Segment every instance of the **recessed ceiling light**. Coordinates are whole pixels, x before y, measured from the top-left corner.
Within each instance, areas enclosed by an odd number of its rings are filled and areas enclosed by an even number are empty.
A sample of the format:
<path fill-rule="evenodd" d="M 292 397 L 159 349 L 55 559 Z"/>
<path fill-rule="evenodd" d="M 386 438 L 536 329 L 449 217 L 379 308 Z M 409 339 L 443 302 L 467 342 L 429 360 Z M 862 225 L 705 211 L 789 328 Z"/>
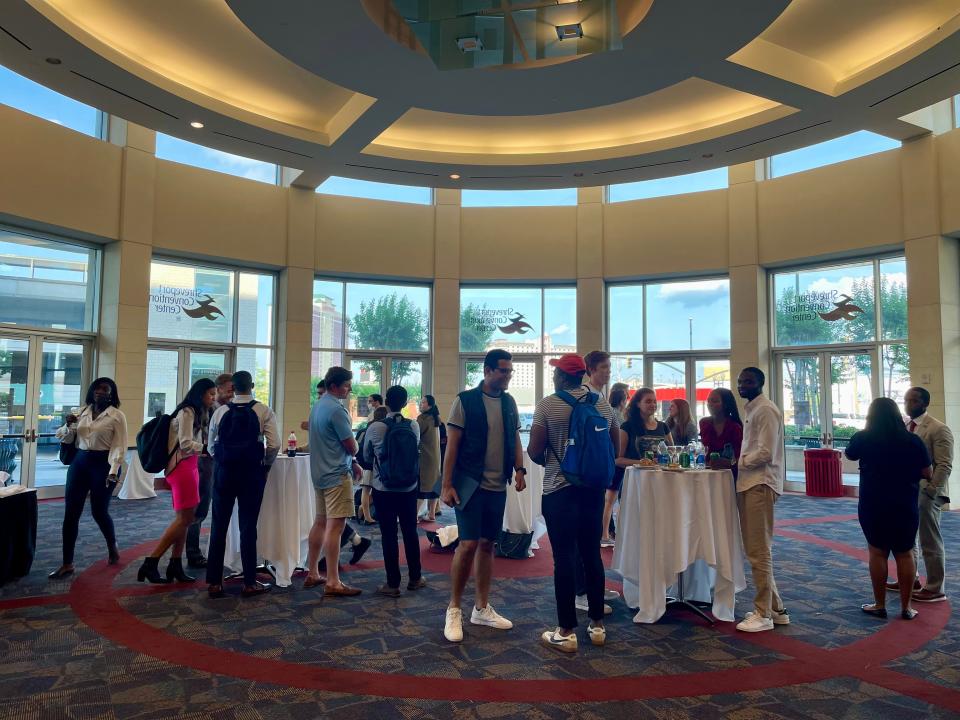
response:
<path fill-rule="evenodd" d="M 482 40 L 477 36 L 465 36 L 456 39 L 457 46 L 462 53 L 482 51 L 484 48 Z"/>
<path fill-rule="evenodd" d="M 461 176 L 458 174 L 457 174 L 453 173 L 455 174 L 450 174 L 449 177 L 454 180 L 459 180 Z"/>
<path fill-rule="evenodd" d="M 59 58 L 53 57 L 49 57 L 44 60 L 49 64 L 54 65 L 60 65 L 63 61 Z"/>
<path fill-rule="evenodd" d="M 194 121 L 190 122 L 191 127 L 192 127 L 196 129 L 202 129 L 205 125 L 201 122 L 197 121 Z"/>
<path fill-rule="evenodd" d="M 712 153 L 704 153 L 706 154 L 702 154 L 702 158 L 709 159 L 707 158 L 711 158 L 715 155 Z"/>
<path fill-rule="evenodd" d="M 574 177 L 583 177 L 584 173 L 582 172 L 574 172 Z"/>
<path fill-rule="evenodd" d="M 582 25 L 579 23 L 570 23 L 572 24 L 559 25 L 555 27 L 559 40 L 562 41 L 568 39 L 575 39 L 583 37 Z"/>

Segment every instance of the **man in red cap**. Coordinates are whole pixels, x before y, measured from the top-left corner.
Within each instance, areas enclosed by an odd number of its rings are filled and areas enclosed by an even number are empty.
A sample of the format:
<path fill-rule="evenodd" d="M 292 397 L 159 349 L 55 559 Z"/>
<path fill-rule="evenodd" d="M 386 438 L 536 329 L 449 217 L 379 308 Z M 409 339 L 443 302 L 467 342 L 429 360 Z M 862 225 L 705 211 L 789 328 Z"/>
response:
<path fill-rule="evenodd" d="M 582 476 L 575 480 L 561 472 L 561 463 L 570 446 L 570 419 L 575 404 L 592 405 L 602 418 L 596 418 L 600 427 L 590 427 L 589 431 L 606 429 L 609 440 L 608 453 L 613 458 L 619 439 L 619 427 L 615 413 L 606 400 L 582 385 L 587 369 L 583 359 L 577 354 L 567 354 L 549 361 L 554 368 L 553 380 L 556 392 L 540 401 L 536 406 L 527 450 L 531 460 L 545 467 L 543 489 L 543 509 L 554 557 L 554 578 L 558 620 L 557 629 L 542 633 L 541 640 L 544 645 L 557 651 L 571 653 L 577 651 L 575 591 L 575 559 L 578 555 L 585 571 L 589 619 L 588 634 L 593 645 L 604 645 L 606 636 L 604 625 L 604 570 L 600 553 L 601 528 L 604 503 L 604 488 L 587 484 Z M 612 462 L 607 482 L 613 477 Z M 580 452 L 584 451 L 584 443 L 580 442 Z"/>

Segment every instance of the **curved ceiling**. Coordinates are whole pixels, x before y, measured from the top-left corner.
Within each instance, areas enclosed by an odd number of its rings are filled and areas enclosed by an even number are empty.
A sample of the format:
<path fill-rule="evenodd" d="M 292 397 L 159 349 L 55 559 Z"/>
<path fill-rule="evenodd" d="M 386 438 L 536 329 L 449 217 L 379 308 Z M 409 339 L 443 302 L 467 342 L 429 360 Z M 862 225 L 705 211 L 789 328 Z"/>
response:
<path fill-rule="evenodd" d="M 926 131 L 900 118 L 960 90 L 960 0 L 726 0 L 617 0 L 624 34 L 621 49 L 579 56 L 573 62 L 440 71 L 408 32 L 377 17 L 377 8 L 391 10 L 388 0 L 338 2 L 231 0 L 0 0 L 0 63 L 91 105 L 168 134 L 303 171 L 294 184 L 313 188 L 329 175 L 438 187 L 537 188 L 597 185 L 677 174 L 744 162 L 865 128 L 903 140 Z M 511 0 L 515 6 L 544 5 L 547 1 Z M 199 132 L 188 125 L 195 119 L 206 125 Z M 573 1 L 565 13 L 587 6 Z"/>

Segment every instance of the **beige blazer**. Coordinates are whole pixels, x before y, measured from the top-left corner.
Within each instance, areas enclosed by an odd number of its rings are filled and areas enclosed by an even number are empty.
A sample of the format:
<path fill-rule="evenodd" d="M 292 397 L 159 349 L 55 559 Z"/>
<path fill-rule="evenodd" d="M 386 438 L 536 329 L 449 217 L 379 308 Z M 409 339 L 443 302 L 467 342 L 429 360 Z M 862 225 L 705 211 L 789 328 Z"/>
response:
<path fill-rule="evenodd" d="M 933 488 L 937 495 L 947 498 L 949 503 L 950 493 L 949 483 L 952 467 L 954 442 L 952 433 L 946 424 L 934 418 L 928 414 L 924 414 L 917 422 L 915 432 L 923 441 L 931 458 L 933 466 L 933 475 L 931 480 L 921 482 L 921 488 Z"/>

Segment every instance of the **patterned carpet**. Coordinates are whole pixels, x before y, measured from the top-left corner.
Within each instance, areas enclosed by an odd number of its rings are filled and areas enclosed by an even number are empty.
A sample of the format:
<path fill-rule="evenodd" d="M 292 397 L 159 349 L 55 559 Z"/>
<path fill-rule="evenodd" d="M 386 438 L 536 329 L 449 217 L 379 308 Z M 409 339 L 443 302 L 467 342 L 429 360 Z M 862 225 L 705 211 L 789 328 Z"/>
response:
<path fill-rule="evenodd" d="M 637 625 L 621 600 L 608 620 L 608 644 L 601 649 L 582 643 L 576 656 L 560 656 L 538 645 L 539 633 L 555 624 L 549 542 L 531 560 L 496 560 L 492 604 L 516 624 L 509 633 L 465 625 L 466 642 L 452 646 L 441 637 L 448 586 L 449 555 L 423 554 L 429 588 L 391 600 L 372 592 L 384 581 L 376 528 L 361 528 L 375 543 L 361 564 L 347 569 L 346 579 L 365 590 L 357 599 L 321 599 L 317 591 L 295 586 L 243 601 L 233 586 L 227 599 L 208 600 L 203 586 L 149 586 L 135 583 L 138 560 L 173 516 L 167 494 L 151 500 L 115 501 L 112 508 L 124 556 L 120 567 L 108 568 L 101 536 L 87 512 L 81 524 L 75 577 L 48 583 L 45 573 L 59 564 L 59 528 L 63 507 L 59 501 L 41 502 L 37 557 L 31 575 L 0 587 L 0 718 L 272 718 L 478 718 L 735 718 L 745 720 L 785 718 L 960 718 L 960 623 L 947 603 L 919 607 L 921 616 L 911 624 L 894 618 L 884 623 L 860 613 L 859 604 L 870 600 L 863 539 L 855 518 L 856 500 L 785 496 L 777 506 L 776 575 L 793 623 L 774 632 L 746 636 L 723 622 L 712 628 L 690 614 L 672 611 L 655 625 Z M 960 542 L 960 512 L 943 518 L 948 550 Z M 738 595 L 738 617 L 751 607 L 752 588 Z M 609 574 L 608 586 L 618 588 L 617 576 Z"/>

